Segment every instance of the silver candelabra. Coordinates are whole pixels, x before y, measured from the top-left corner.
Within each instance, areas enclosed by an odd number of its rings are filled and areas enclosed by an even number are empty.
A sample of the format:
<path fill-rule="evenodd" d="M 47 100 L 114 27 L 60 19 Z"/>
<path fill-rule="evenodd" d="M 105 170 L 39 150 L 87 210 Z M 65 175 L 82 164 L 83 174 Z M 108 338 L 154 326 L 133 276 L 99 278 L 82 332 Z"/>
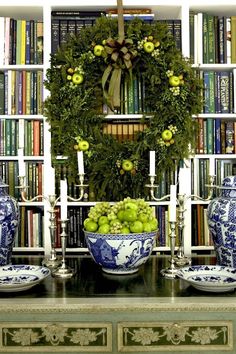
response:
<path fill-rule="evenodd" d="M 61 224 L 61 235 L 60 233 L 61 238 L 62 256 L 62 260 L 61 265 L 51 274 L 55 277 L 62 278 L 71 278 L 75 273 L 73 269 L 66 265 L 65 259 L 66 253 L 66 249 L 68 236 L 67 229 L 68 219 L 62 220 L 64 219 L 60 220 Z M 80 194 L 78 198 L 71 198 L 73 197 L 67 195 L 65 199 L 76 202 L 77 202 L 83 199 L 85 189 L 88 185 L 84 184 L 84 174 L 79 174 L 79 181 L 80 181 L 79 185 L 75 185 L 80 189 Z"/>
<path fill-rule="evenodd" d="M 42 200 L 46 200 L 49 204 L 50 207 L 49 210 L 50 217 L 49 218 L 50 223 L 49 227 L 50 231 L 50 239 L 51 245 L 50 256 L 43 259 L 43 265 L 47 266 L 54 269 L 57 268 L 60 264 L 63 269 L 65 266 L 65 257 L 63 261 L 63 256 L 65 256 L 66 245 L 66 230 L 67 220 L 61 220 L 61 226 L 63 229 L 61 234 L 62 246 L 62 258 L 57 256 L 56 247 L 56 232 L 57 228 L 56 219 L 56 212 L 57 212 L 55 208 L 60 199 L 60 195 L 57 199 L 55 194 L 46 196 L 44 195 L 38 195 L 32 198 L 28 199 L 26 196 L 26 191 L 30 187 L 26 185 L 26 176 L 19 176 L 19 185 L 17 187 L 20 191 L 22 201 L 27 202 L 32 202 Z M 84 174 L 80 174 L 79 179 L 80 183 L 76 186 L 79 187 L 80 193 L 79 198 L 76 199 L 69 196 L 68 195 L 68 199 L 74 201 L 79 201 L 83 198 L 85 189 L 88 185 L 84 185 Z"/>
<path fill-rule="evenodd" d="M 188 195 L 184 194 L 179 194 L 178 197 L 178 206 L 179 204 L 178 213 L 178 227 L 179 243 L 179 247 L 178 247 L 175 259 L 176 264 L 180 266 L 183 266 L 191 263 L 191 259 L 190 258 L 185 256 L 184 251 L 183 239 L 184 225 L 184 220 L 185 204 L 188 199 L 190 199 L 194 198 L 198 200 L 204 201 L 208 201 L 212 199 L 215 187 L 214 183 L 215 179 L 215 175 L 210 175 L 209 178 L 209 184 L 206 185 L 206 187 L 209 187 L 209 192 L 207 197 L 205 198 L 195 194 Z"/>

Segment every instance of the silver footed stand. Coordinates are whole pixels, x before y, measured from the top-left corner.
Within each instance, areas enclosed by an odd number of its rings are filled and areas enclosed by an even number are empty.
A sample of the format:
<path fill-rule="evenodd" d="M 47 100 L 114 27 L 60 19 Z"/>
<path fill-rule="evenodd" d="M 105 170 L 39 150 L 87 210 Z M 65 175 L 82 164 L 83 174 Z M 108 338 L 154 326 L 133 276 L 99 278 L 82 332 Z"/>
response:
<path fill-rule="evenodd" d="M 50 211 L 49 209 L 50 217 L 49 219 L 50 223 L 49 227 L 50 231 L 50 235 L 51 245 L 50 257 L 45 257 L 41 264 L 50 268 L 56 268 L 60 265 L 62 261 L 61 257 L 58 257 L 56 253 L 56 232 L 57 228 L 56 221 L 56 215 L 55 206 L 59 198 L 57 200 L 55 196 L 56 195 L 49 195 L 48 199 L 50 204 Z"/>
<path fill-rule="evenodd" d="M 178 268 L 175 267 L 175 263 L 174 258 L 175 252 L 176 234 L 176 222 L 170 222 L 170 246 L 171 254 L 170 263 L 170 267 L 162 269 L 161 272 L 161 273 L 164 277 L 172 279 L 177 277 Z"/>
<path fill-rule="evenodd" d="M 66 264 L 65 260 L 66 246 L 68 234 L 66 233 L 68 219 L 66 220 L 61 220 L 61 237 L 62 255 L 62 259 L 61 264 L 56 270 L 52 272 L 52 276 L 55 277 L 66 279 L 66 278 L 70 278 L 75 275 L 74 270 L 73 270 L 68 266 Z"/>
<path fill-rule="evenodd" d="M 182 267 L 182 266 L 191 264 L 191 258 L 186 256 L 185 257 L 184 250 L 183 239 L 184 219 L 185 205 L 184 207 L 185 200 L 185 196 L 183 195 L 179 195 L 178 198 L 179 207 L 178 212 L 178 230 L 179 242 L 179 246 L 177 250 L 176 256 L 174 257 L 174 261 L 176 265 Z"/>

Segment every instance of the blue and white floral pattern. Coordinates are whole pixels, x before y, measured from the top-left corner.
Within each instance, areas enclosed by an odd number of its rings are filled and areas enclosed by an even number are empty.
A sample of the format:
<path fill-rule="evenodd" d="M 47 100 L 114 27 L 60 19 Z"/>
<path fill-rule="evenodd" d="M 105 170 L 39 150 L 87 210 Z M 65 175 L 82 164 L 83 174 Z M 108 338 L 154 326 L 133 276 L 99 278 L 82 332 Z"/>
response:
<path fill-rule="evenodd" d="M 16 234 L 18 230 L 18 226 L 19 210 L 18 206 L 17 201 L 6 193 L 5 189 L 6 185 L 0 180 L 0 266 L 2 266 L 10 263 L 12 252 L 12 250 Z"/>
<path fill-rule="evenodd" d="M 215 266 L 211 265 L 198 265 L 194 266 L 184 267 L 178 270 L 178 277 L 186 281 L 197 289 L 200 290 L 212 292 L 222 292 L 231 291 L 236 288 L 236 269 L 224 266 L 216 265 Z"/>
<path fill-rule="evenodd" d="M 217 263 L 221 265 L 232 267 L 236 267 L 236 176 L 229 176 L 224 179 L 223 183 L 221 196 L 212 200 L 209 205 L 207 213 L 208 217 L 208 223 L 210 232 L 212 237 L 216 252 L 217 259 Z"/>
<path fill-rule="evenodd" d="M 138 271 L 138 267 L 148 259 L 152 251 L 156 237 L 157 231 L 147 233 L 135 234 L 98 234 L 85 231 L 85 237 L 89 251 L 95 262 L 100 265 L 105 272 L 115 274 L 130 274 Z"/>
<path fill-rule="evenodd" d="M 40 282 L 48 276 L 49 276 L 51 272 L 48 268 L 42 266 L 26 265 L 8 265 L 0 267 L 0 291 L 3 292 L 22 291 L 27 290 Z"/>

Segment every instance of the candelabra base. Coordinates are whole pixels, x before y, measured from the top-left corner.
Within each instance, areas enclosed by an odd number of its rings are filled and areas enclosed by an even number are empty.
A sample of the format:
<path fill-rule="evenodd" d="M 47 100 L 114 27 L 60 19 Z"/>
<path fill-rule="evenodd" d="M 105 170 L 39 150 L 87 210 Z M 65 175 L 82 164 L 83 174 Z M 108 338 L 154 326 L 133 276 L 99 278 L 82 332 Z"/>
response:
<path fill-rule="evenodd" d="M 163 276 L 167 278 L 172 279 L 177 278 L 178 269 L 174 268 L 173 268 L 169 267 L 171 268 L 166 268 L 161 270 L 162 277 Z"/>
<path fill-rule="evenodd" d="M 62 278 L 64 279 L 73 277 L 75 275 L 75 271 L 71 268 L 67 266 L 66 267 L 60 266 L 62 267 L 58 267 L 56 270 L 52 272 L 52 276 L 58 278 Z"/>
<path fill-rule="evenodd" d="M 174 262 L 177 266 L 182 267 L 186 265 L 191 265 L 191 258 L 185 256 L 179 257 L 177 255 L 174 259 Z"/>
<path fill-rule="evenodd" d="M 55 269 L 53 268 L 58 268 L 62 262 L 62 258 L 46 258 L 42 261 L 42 265 L 47 267 L 50 268 Z"/>

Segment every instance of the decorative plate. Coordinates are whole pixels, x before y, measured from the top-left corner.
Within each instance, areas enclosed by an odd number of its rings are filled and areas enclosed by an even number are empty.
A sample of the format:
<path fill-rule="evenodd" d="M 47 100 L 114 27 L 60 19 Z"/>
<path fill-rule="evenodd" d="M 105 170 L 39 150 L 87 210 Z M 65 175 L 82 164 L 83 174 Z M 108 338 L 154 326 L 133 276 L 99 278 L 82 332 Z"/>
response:
<path fill-rule="evenodd" d="M 178 277 L 186 281 L 194 287 L 199 290 L 210 292 L 224 292 L 233 291 L 236 287 L 236 269 L 218 265 L 195 265 L 197 266 L 192 266 L 180 268 L 178 272 Z"/>
<path fill-rule="evenodd" d="M 35 285 L 39 283 L 44 279 L 50 274 L 50 270 L 47 268 L 42 266 L 24 265 L 8 265 L 0 267 L 0 292 L 12 292 L 28 290 Z"/>

